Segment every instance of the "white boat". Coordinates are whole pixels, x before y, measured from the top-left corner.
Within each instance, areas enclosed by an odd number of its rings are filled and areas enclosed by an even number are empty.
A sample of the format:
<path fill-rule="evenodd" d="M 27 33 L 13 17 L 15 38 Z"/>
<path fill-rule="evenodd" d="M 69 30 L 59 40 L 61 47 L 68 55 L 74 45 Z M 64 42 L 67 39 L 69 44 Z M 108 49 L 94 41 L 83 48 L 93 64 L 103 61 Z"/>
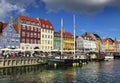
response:
<path fill-rule="evenodd" d="M 106 55 L 104 60 L 107 61 L 115 59 L 114 58 L 114 56 L 112 55 Z"/>

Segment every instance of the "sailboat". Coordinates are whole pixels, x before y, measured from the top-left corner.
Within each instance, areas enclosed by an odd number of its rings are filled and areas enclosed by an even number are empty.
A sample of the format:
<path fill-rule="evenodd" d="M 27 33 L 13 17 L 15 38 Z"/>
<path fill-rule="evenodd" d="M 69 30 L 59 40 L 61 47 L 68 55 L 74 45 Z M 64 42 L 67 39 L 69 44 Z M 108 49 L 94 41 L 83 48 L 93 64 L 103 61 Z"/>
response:
<path fill-rule="evenodd" d="M 51 58 L 48 59 L 48 64 L 51 65 L 56 65 L 54 66 L 58 65 L 62 66 L 67 65 L 71 66 L 74 65 L 80 65 L 82 62 L 81 58 L 77 57 L 75 53 L 75 15 L 74 18 L 74 54 L 71 55 L 74 57 L 71 58 L 67 58 L 63 56 L 66 54 L 63 54 L 63 29 L 62 31 L 63 25 L 63 19 L 61 19 L 61 53 L 60 57 L 58 57 L 56 58 L 57 57 Z"/>

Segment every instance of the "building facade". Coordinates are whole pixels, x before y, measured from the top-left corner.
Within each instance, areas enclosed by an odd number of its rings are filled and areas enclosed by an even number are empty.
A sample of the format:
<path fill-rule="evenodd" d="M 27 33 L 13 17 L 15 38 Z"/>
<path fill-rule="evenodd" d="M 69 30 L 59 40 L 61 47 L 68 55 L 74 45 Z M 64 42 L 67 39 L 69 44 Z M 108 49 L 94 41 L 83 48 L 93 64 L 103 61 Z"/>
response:
<path fill-rule="evenodd" d="M 7 23 L 9 24 L 0 22 L 0 25 L 2 29 L 1 28 L 0 35 L 0 48 L 12 48 L 13 49 L 21 47 L 20 46 L 20 36 L 18 32 L 18 27 L 17 26 L 12 24 L 13 23 Z"/>
<path fill-rule="evenodd" d="M 41 51 L 48 52 L 54 49 L 54 45 L 53 47 L 54 41 L 54 30 L 53 26 L 49 20 L 43 19 L 38 19 L 40 24 L 41 40 L 40 39 L 41 44 L 40 42 L 41 50 Z"/>
<path fill-rule="evenodd" d="M 18 16 L 18 18 L 14 21 L 14 25 L 15 23 L 17 25 L 19 29 L 20 39 L 20 47 L 22 50 L 29 51 L 36 49 L 39 49 L 40 51 L 40 25 L 39 21 L 35 18 L 33 18 L 26 16 L 20 16 L 22 15 Z"/>
<path fill-rule="evenodd" d="M 73 33 L 67 32 L 66 33 L 63 29 L 62 34 L 62 39 L 61 36 L 61 31 L 55 32 L 54 35 L 54 49 L 59 50 L 61 50 L 61 38 L 62 40 L 62 49 L 67 51 L 68 50 L 74 50 L 74 38 L 72 34 Z"/>
<path fill-rule="evenodd" d="M 96 50 L 96 43 L 94 39 L 93 39 L 91 35 L 85 33 L 84 35 L 80 36 L 76 39 L 76 46 L 77 50 L 80 50 L 85 52 L 94 51 Z"/>
<path fill-rule="evenodd" d="M 106 52 L 116 52 L 118 47 L 117 44 L 117 42 L 111 38 L 106 38 L 102 39 L 102 40 L 105 45 L 105 48 Z"/>
<path fill-rule="evenodd" d="M 63 50 L 74 50 L 74 36 L 71 34 L 73 33 L 67 32 L 64 31 L 63 34 Z"/>
<path fill-rule="evenodd" d="M 57 50 L 61 50 L 61 33 L 59 32 L 54 32 L 54 49 Z"/>

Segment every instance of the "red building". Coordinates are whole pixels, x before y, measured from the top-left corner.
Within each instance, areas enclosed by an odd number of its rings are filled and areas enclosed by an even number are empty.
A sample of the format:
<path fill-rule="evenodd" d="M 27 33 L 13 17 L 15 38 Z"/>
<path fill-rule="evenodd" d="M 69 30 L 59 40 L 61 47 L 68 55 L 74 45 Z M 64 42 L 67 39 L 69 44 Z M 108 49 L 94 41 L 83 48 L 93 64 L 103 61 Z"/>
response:
<path fill-rule="evenodd" d="M 40 24 L 38 19 L 29 17 L 27 16 L 20 16 L 22 15 L 18 16 L 18 17 L 14 22 L 18 27 L 19 28 L 20 38 L 20 48 L 27 51 L 33 50 L 37 48 L 38 49 L 40 49 Z"/>

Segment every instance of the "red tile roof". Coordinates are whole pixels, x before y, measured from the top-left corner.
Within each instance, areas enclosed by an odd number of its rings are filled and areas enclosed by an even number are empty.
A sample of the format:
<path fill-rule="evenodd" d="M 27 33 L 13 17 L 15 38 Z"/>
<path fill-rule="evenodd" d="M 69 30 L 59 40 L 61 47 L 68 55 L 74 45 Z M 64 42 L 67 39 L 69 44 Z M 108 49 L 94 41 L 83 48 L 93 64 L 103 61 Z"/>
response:
<path fill-rule="evenodd" d="M 106 43 L 107 41 L 111 42 L 109 41 L 114 42 L 115 42 L 113 39 L 109 38 L 105 38 L 101 40 L 103 41 L 101 42 Z"/>
<path fill-rule="evenodd" d="M 40 19 L 39 17 L 39 20 L 41 24 L 40 23 L 41 28 L 49 29 L 53 30 L 54 29 L 53 26 L 49 20 Z M 44 26 L 43 27 L 43 25 L 44 25 Z M 46 27 L 47 26 L 49 27 Z"/>
<path fill-rule="evenodd" d="M 19 30 L 17 25 L 13 25 L 14 28 L 17 33 L 19 33 Z"/>
<path fill-rule="evenodd" d="M 7 23 L 0 22 L 1 23 L 3 24 L 2 29 L 2 31 L 5 27 L 6 29 Z M 1 36 L 3 34 L 1 33 L 0 33 Z"/>
<path fill-rule="evenodd" d="M 63 38 L 73 38 L 73 37 L 72 33 L 68 32 L 63 32 Z M 61 29 L 60 31 L 57 32 L 61 34 Z"/>
<path fill-rule="evenodd" d="M 32 22 L 35 21 L 33 22 L 37 22 L 39 21 L 35 18 L 33 18 L 26 16 L 19 15 L 19 19 L 22 20 L 28 20 Z"/>
<path fill-rule="evenodd" d="M 92 36 L 88 34 L 81 35 L 83 36 L 81 37 L 86 38 L 90 40 L 93 40 L 93 37 Z"/>
<path fill-rule="evenodd" d="M 8 23 L 3 23 L 3 25 L 2 30 L 3 30 L 7 27 Z M 13 26 L 17 33 L 18 33 L 18 29 L 17 25 L 13 25 Z M 1 36 L 3 34 L 1 33 L 0 33 Z M 2 22 L 1 21 L 1 23 L 2 23 Z"/>
<path fill-rule="evenodd" d="M 49 20 L 42 19 L 38 18 L 34 18 L 26 16 L 24 16 L 20 15 L 19 18 L 21 20 L 27 20 L 33 22 L 40 23 L 41 28 L 48 29 L 54 30 L 52 29 L 54 29 L 53 26 Z M 47 24 L 48 27 L 46 27 Z M 44 26 L 43 27 L 43 25 L 44 25 Z"/>

